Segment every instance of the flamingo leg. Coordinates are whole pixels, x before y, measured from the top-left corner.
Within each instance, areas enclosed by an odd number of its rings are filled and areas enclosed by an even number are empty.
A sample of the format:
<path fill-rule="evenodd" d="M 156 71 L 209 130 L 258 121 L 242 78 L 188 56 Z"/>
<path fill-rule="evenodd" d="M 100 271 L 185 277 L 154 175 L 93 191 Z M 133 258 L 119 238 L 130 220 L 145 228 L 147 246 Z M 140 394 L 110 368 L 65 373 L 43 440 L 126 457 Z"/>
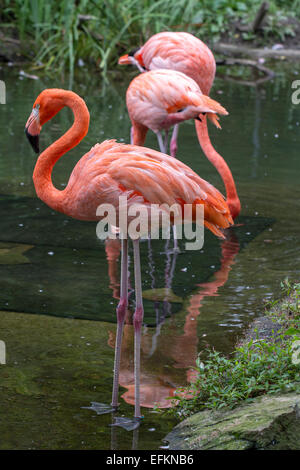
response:
<path fill-rule="evenodd" d="M 156 133 L 159 146 L 161 152 L 165 154 L 167 154 L 167 149 L 164 142 L 163 143 L 163 138 L 161 133 L 162 132 L 158 131 Z"/>
<path fill-rule="evenodd" d="M 177 149 L 177 141 L 179 129 L 179 124 L 175 124 L 173 130 L 173 131 L 170 142 L 170 154 L 172 157 L 176 157 Z"/>
<path fill-rule="evenodd" d="M 180 251 L 178 246 L 177 235 L 177 231 L 175 223 L 172 227 L 173 232 L 174 244 L 174 250 L 175 252 L 179 252 Z"/>
<path fill-rule="evenodd" d="M 117 309 L 117 329 L 115 350 L 114 371 L 113 385 L 112 400 L 111 406 L 116 410 L 118 406 L 119 374 L 120 368 L 121 348 L 123 331 L 125 316 L 128 304 L 128 240 L 122 239 L 121 269 L 121 279 L 120 300 Z"/>
<path fill-rule="evenodd" d="M 168 139 L 169 133 L 167 129 L 165 132 L 164 146 L 167 152 L 168 146 Z"/>
<path fill-rule="evenodd" d="M 143 305 L 142 294 L 141 275 L 140 254 L 139 239 L 133 240 L 134 256 L 135 289 L 136 299 L 136 307 L 133 320 L 134 326 L 134 333 L 135 337 L 134 346 L 134 366 L 135 388 L 135 419 L 141 418 L 140 403 L 140 360 L 141 338 L 141 330 L 144 312 Z"/>
<path fill-rule="evenodd" d="M 134 142 L 134 131 L 133 126 L 131 126 L 130 133 L 130 142 L 132 146 Z"/>

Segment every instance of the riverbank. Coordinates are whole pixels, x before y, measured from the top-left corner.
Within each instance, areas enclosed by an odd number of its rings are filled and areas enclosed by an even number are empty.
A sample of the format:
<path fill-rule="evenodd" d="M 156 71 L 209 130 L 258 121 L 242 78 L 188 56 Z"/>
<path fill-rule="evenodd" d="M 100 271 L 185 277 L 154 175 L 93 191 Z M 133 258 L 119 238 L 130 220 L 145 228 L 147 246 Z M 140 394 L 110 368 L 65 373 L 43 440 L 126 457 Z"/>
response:
<path fill-rule="evenodd" d="M 300 284 L 286 281 L 281 284 L 283 297 L 269 303 L 264 315 L 253 322 L 236 348 L 230 360 L 215 352 L 209 352 L 208 360 L 198 361 L 195 382 L 189 389 L 179 390 L 176 411 L 177 416 L 189 416 L 171 431 L 166 438 L 172 449 L 222 449 L 277 448 L 300 449 L 299 433 L 300 427 L 300 416 L 298 407 L 300 406 L 300 362 L 299 358 L 300 330 Z"/>

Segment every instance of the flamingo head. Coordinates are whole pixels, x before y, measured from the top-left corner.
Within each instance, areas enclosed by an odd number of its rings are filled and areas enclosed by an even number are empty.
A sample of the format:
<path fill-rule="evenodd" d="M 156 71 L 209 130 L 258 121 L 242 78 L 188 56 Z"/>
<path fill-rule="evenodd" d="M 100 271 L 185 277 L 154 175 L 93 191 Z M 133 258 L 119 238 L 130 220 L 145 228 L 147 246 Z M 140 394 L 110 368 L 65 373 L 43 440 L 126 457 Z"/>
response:
<path fill-rule="evenodd" d="M 33 149 L 36 153 L 39 153 L 39 136 L 41 128 L 39 116 L 39 111 L 40 105 L 35 105 L 37 106 L 34 106 L 25 126 L 25 133 Z"/>
<path fill-rule="evenodd" d="M 184 96 L 181 100 L 177 101 L 175 104 L 168 108 L 168 113 L 172 113 L 173 123 L 191 119 L 195 119 L 201 122 L 205 114 L 218 128 L 222 128 L 221 127 L 218 121 L 219 119 L 219 115 L 229 115 L 225 108 L 221 106 L 218 102 L 205 95 L 201 95 L 197 94 L 193 94 Z"/>
<path fill-rule="evenodd" d="M 218 121 L 219 121 L 219 116 L 217 115 L 227 115 L 229 114 L 225 108 L 219 103 L 216 101 L 205 95 L 202 95 L 199 97 L 200 101 L 198 105 L 199 115 L 194 119 L 200 120 L 200 122 L 203 115 L 207 115 L 207 117 L 217 128 L 221 128 L 221 127 Z"/>
<path fill-rule="evenodd" d="M 43 125 L 49 120 L 57 114 L 66 104 L 60 89 L 46 89 L 41 92 L 34 103 L 32 111 L 26 123 L 25 128 L 25 133 L 35 152 L 39 154 L 39 135 Z"/>
<path fill-rule="evenodd" d="M 129 65 L 127 64 L 135 65 L 141 72 L 145 71 L 144 68 L 145 68 L 142 56 L 141 50 L 140 48 L 136 48 L 127 54 L 124 55 L 119 58 L 118 63 L 120 65 Z"/>

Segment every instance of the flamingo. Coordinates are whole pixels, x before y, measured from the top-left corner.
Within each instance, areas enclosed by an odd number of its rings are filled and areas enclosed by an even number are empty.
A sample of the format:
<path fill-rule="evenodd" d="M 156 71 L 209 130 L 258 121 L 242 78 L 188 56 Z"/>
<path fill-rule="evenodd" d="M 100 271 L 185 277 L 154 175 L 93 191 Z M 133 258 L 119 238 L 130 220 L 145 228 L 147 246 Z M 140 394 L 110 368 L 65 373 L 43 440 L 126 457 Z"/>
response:
<path fill-rule="evenodd" d="M 221 193 L 210 184 L 202 179 L 187 166 L 177 159 L 148 148 L 118 143 L 114 140 L 107 140 L 92 147 L 75 165 L 65 189 L 59 190 L 53 186 L 51 176 L 54 165 L 64 154 L 76 146 L 86 136 L 89 125 L 89 111 L 83 99 L 72 91 L 60 89 L 46 89 L 40 93 L 33 105 L 32 111 L 25 126 L 25 132 L 35 152 L 39 154 L 39 135 L 44 124 L 51 119 L 64 107 L 70 107 L 74 115 L 74 123 L 68 131 L 39 155 L 33 173 L 33 180 L 37 196 L 52 209 L 79 220 L 94 221 L 100 220 L 102 216 L 97 215 L 97 209 L 100 204 L 110 204 L 115 207 L 118 219 L 123 209 L 119 210 L 119 197 L 127 197 L 128 211 L 135 204 L 139 204 L 149 210 L 152 204 L 173 204 L 177 201 L 180 205 L 191 204 L 194 209 L 200 203 L 204 209 L 204 225 L 219 237 L 224 238 L 222 230 L 233 224 L 229 209 Z M 134 426 L 138 427 L 141 418 L 140 395 L 140 358 L 141 330 L 143 315 L 139 238 L 132 237 L 134 258 L 135 290 L 136 305 L 133 319 L 134 327 L 134 361 L 135 397 Z M 120 300 L 117 309 L 117 326 L 111 411 L 116 411 L 118 407 L 118 393 L 122 335 L 128 300 L 128 239 L 122 239 Z"/>
<path fill-rule="evenodd" d="M 167 153 L 167 145 L 163 140 L 161 132 L 164 128 L 167 133 L 169 128 L 186 120 L 192 119 L 201 120 L 202 115 L 207 113 L 207 117 L 219 128 L 217 113 L 224 115 L 229 114 L 220 104 L 207 96 L 203 95 L 198 85 L 193 79 L 182 73 L 174 70 L 158 69 L 152 71 L 146 72 L 134 78 L 127 89 L 126 96 L 126 102 L 128 111 L 132 125 L 131 142 L 136 145 L 143 145 L 149 128 L 156 134 L 161 152 Z"/>
<path fill-rule="evenodd" d="M 141 72 L 152 70 L 165 68 L 179 71 L 194 79 L 204 94 L 209 95 L 215 76 L 216 68 L 215 60 L 212 52 L 201 40 L 189 33 L 183 32 L 162 32 L 152 36 L 144 45 L 136 50 L 131 52 L 120 57 L 118 62 L 120 65 L 129 64 L 136 65 Z M 206 116 L 201 121 L 195 120 L 196 131 L 201 148 L 208 159 L 215 167 L 219 173 L 225 186 L 227 203 L 230 209 L 232 217 L 235 218 L 240 214 L 241 206 L 234 180 L 231 171 L 223 157 L 214 149 L 209 137 Z M 177 150 L 178 125 L 175 125 L 170 144 L 171 155 L 175 157 Z"/>

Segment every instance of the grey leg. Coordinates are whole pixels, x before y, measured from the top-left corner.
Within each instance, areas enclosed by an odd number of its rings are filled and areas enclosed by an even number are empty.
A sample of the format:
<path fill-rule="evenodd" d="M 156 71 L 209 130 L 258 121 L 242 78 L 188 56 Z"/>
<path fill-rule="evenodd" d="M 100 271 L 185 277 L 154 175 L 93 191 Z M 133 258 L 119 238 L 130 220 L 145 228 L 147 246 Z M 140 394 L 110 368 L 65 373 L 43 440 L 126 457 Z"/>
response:
<path fill-rule="evenodd" d="M 118 405 L 119 374 L 120 368 L 121 348 L 123 331 L 125 316 L 128 304 L 128 240 L 122 240 L 121 268 L 121 279 L 120 300 L 119 304 L 117 308 L 117 330 L 115 350 L 114 373 L 113 385 L 112 402 L 112 407 L 117 409 Z"/>
<path fill-rule="evenodd" d="M 161 132 L 157 131 L 156 133 L 158 141 L 159 147 L 161 152 L 166 154 L 167 152 L 167 148 L 166 148 L 164 143 L 163 140 Z"/>
<path fill-rule="evenodd" d="M 140 359 L 141 337 L 141 330 L 144 312 L 143 308 L 142 293 L 141 277 L 140 254 L 139 239 L 136 240 L 133 240 L 134 256 L 135 287 L 136 299 L 136 307 L 133 320 L 134 326 L 135 341 L 134 348 L 134 366 L 135 388 L 135 418 L 141 418 L 140 403 Z"/>

